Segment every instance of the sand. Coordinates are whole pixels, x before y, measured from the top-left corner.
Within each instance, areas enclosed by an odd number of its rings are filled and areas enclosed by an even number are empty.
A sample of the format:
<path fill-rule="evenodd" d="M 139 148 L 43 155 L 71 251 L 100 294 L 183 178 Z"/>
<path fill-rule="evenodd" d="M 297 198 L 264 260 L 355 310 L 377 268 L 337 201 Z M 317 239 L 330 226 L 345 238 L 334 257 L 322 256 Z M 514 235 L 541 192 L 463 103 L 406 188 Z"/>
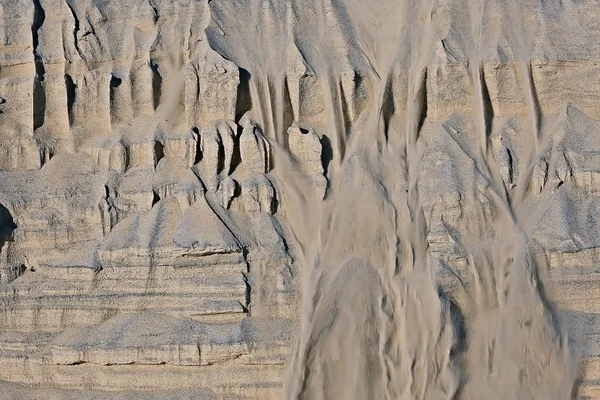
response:
<path fill-rule="evenodd" d="M 429 399 L 600 399 L 598 298 L 600 158 L 599 22 L 595 2 L 412 1 L 304 0 L 110 1 L 16 0 L 0 2 L 0 375 L 0 394 L 7 398 L 68 398 Z"/>

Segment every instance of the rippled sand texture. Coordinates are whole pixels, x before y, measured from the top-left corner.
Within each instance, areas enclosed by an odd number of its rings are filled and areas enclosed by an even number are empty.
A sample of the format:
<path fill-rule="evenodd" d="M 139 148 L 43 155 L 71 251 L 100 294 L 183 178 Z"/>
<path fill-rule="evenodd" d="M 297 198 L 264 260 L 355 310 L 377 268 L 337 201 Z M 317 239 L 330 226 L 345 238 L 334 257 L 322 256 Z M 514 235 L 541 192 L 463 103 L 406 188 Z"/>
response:
<path fill-rule="evenodd" d="M 133 0 L 0 0 L 0 398 L 70 398 L 277 399 L 600 399 L 600 287 L 597 269 L 600 262 L 600 9 L 595 1 L 321 0 Z"/>

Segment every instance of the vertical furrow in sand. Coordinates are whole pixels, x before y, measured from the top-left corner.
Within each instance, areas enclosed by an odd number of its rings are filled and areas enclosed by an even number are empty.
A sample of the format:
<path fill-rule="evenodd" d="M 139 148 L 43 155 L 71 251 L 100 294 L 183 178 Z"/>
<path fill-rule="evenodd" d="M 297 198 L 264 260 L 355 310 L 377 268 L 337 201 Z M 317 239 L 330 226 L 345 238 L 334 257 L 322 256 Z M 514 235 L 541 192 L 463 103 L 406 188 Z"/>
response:
<path fill-rule="evenodd" d="M 483 12 L 484 2 L 474 0 L 470 0 L 470 9 L 471 33 L 473 41 L 473 48 L 470 53 L 469 64 L 472 76 L 472 80 L 475 91 L 475 99 L 477 122 L 477 127 L 479 131 L 480 148 L 482 157 L 487 156 L 488 139 L 488 135 L 486 119 L 489 118 L 485 112 L 482 85 L 481 55 L 482 25 Z"/>
<path fill-rule="evenodd" d="M 263 71 L 262 77 L 264 92 L 264 101 L 266 105 L 266 110 L 264 114 L 267 118 L 264 129 L 268 138 L 276 140 L 277 136 L 276 119 L 276 106 L 273 101 L 274 97 L 271 91 L 271 85 L 270 78 L 267 72 Z"/>
<path fill-rule="evenodd" d="M 330 71 L 327 71 L 327 75 L 323 77 L 322 86 L 323 90 L 327 124 L 330 137 L 334 137 L 334 151 L 332 160 L 330 166 L 333 167 L 332 174 L 338 171 L 343 162 L 346 150 L 346 138 L 347 134 L 343 118 L 343 109 L 339 83 L 340 81 L 339 77 L 335 75 L 330 75 Z"/>
<path fill-rule="evenodd" d="M 534 91 L 531 67 L 531 63 L 526 57 L 524 50 L 519 53 L 518 67 L 521 76 L 522 90 L 527 108 L 528 129 L 533 139 L 534 145 L 523 154 L 522 171 L 519 175 L 515 193 L 512 200 L 514 204 L 513 208 L 517 208 L 524 201 L 529 189 L 534 165 L 540 151 L 547 144 L 541 142 L 540 127 L 541 119 L 536 100 L 537 96 Z M 523 31 L 519 33 L 523 36 Z"/>
<path fill-rule="evenodd" d="M 491 132 L 493 115 L 489 115 L 488 111 L 485 106 L 484 80 L 483 67 L 481 61 L 481 49 L 483 33 L 482 19 L 483 20 L 485 3 L 471 0 L 469 4 L 471 27 L 472 47 L 469 53 L 469 66 L 474 92 L 474 113 L 479 144 L 479 153 L 478 164 L 483 177 L 489 184 L 489 189 L 493 204 L 497 207 L 500 213 L 500 220 L 504 223 L 510 225 L 514 219 L 509 196 L 499 171 L 499 165 L 489 144 L 489 139 Z M 476 304 L 475 308 L 501 304 L 503 291 L 497 290 L 498 286 L 503 286 L 504 279 L 503 260 L 499 259 L 497 253 L 488 254 L 485 249 L 469 251 L 470 257 L 469 264 L 475 286 L 469 289 L 475 293 Z M 483 215 L 480 211 L 479 220 L 483 220 Z"/>
<path fill-rule="evenodd" d="M 432 33 L 431 21 L 432 1 L 428 0 L 421 3 L 418 11 L 417 22 L 424 30 L 423 32 L 415 31 L 411 37 L 410 52 L 410 61 L 408 75 L 408 93 L 406 107 L 405 133 L 406 137 L 404 154 L 405 166 L 404 170 L 407 195 L 406 204 L 408 215 L 403 215 L 407 220 L 401 226 L 400 241 L 404 243 L 404 258 L 402 262 L 403 268 L 413 269 L 417 263 L 421 268 L 426 268 L 426 243 L 423 243 L 420 236 L 414 234 L 421 229 L 421 225 L 415 229 L 415 225 L 426 223 L 421 217 L 417 185 L 422 151 L 418 142 L 420 129 L 426 117 L 427 110 L 426 85 L 427 65 Z"/>
<path fill-rule="evenodd" d="M 483 34 L 483 21 L 485 6 L 485 2 L 474 0 L 469 0 L 469 7 L 471 26 L 472 44 L 472 48 L 469 54 L 469 67 L 474 90 L 474 100 L 476 127 L 479 140 L 480 156 L 478 160 L 482 171 L 490 183 L 492 189 L 495 193 L 500 207 L 508 211 L 509 216 L 511 213 L 509 203 L 510 201 L 501 176 L 499 172 L 498 164 L 494 157 L 492 150 L 489 146 L 489 140 L 491 133 L 493 115 L 490 115 L 492 109 L 486 109 L 486 96 L 490 95 L 484 92 L 485 79 L 481 57 L 481 49 Z"/>
<path fill-rule="evenodd" d="M 262 95 L 263 91 L 261 90 L 262 86 L 261 77 L 256 74 L 252 75 L 249 81 L 251 100 L 253 105 L 256 104 L 257 106 L 257 110 L 252 109 L 252 114 L 254 119 L 259 119 L 255 122 L 257 122 L 262 130 L 266 132 L 268 128 L 268 113 L 265 111 L 264 106 L 267 102 L 263 100 Z"/>
<path fill-rule="evenodd" d="M 284 126 L 285 100 L 284 96 L 286 83 L 284 74 L 277 74 L 274 78 L 275 104 L 275 115 L 274 119 L 275 139 L 280 145 L 287 149 L 287 141 L 285 140 L 285 136 L 287 127 Z"/>
<path fill-rule="evenodd" d="M 525 14 L 528 10 L 524 7 L 520 7 L 518 3 L 512 1 L 507 3 L 509 18 L 511 21 L 516 44 L 515 46 L 516 60 L 518 67 L 523 96 L 527 109 L 528 130 L 533 140 L 533 145 L 527 150 L 523 151 L 522 162 L 522 171 L 519 175 L 515 193 L 512 200 L 515 204 L 514 208 L 523 203 L 529 189 L 534 166 L 539 156 L 547 147 L 551 138 L 547 136 L 542 135 L 541 125 L 542 121 L 541 111 L 536 91 L 532 69 L 531 59 L 529 55 L 530 47 L 530 43 L 529 34 L 526 30 L 525 21 Z"/>

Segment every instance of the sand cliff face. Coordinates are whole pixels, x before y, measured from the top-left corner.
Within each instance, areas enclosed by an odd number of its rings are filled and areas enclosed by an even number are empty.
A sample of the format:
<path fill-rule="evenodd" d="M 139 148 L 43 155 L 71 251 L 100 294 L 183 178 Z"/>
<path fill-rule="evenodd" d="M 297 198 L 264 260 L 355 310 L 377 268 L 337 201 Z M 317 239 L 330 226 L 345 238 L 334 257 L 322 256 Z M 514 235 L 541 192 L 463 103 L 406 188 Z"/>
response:
<path fill-rule="evenodd" d="M 173 1 L 0 0 L 0 398 L 96 398 L 483 399 L 538 399 L 599 398 L 597 267 L 600 259 L 600 121 L 600 61 L 598 10 L 594 2 L 418 1 Z"/>

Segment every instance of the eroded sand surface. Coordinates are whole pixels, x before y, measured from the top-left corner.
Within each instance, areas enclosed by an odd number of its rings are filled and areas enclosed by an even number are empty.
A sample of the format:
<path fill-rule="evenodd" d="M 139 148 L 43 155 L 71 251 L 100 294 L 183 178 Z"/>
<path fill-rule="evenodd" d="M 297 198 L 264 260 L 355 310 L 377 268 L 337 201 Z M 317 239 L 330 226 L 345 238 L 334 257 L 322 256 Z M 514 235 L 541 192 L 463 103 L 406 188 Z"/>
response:
<path fill-rule="evenodd" d="M 0 0 L 0 399 L 520 399 L 600 399 L 600 213 L 600 10 L 596 1 L 354 0 L 132 0 Z"/>

